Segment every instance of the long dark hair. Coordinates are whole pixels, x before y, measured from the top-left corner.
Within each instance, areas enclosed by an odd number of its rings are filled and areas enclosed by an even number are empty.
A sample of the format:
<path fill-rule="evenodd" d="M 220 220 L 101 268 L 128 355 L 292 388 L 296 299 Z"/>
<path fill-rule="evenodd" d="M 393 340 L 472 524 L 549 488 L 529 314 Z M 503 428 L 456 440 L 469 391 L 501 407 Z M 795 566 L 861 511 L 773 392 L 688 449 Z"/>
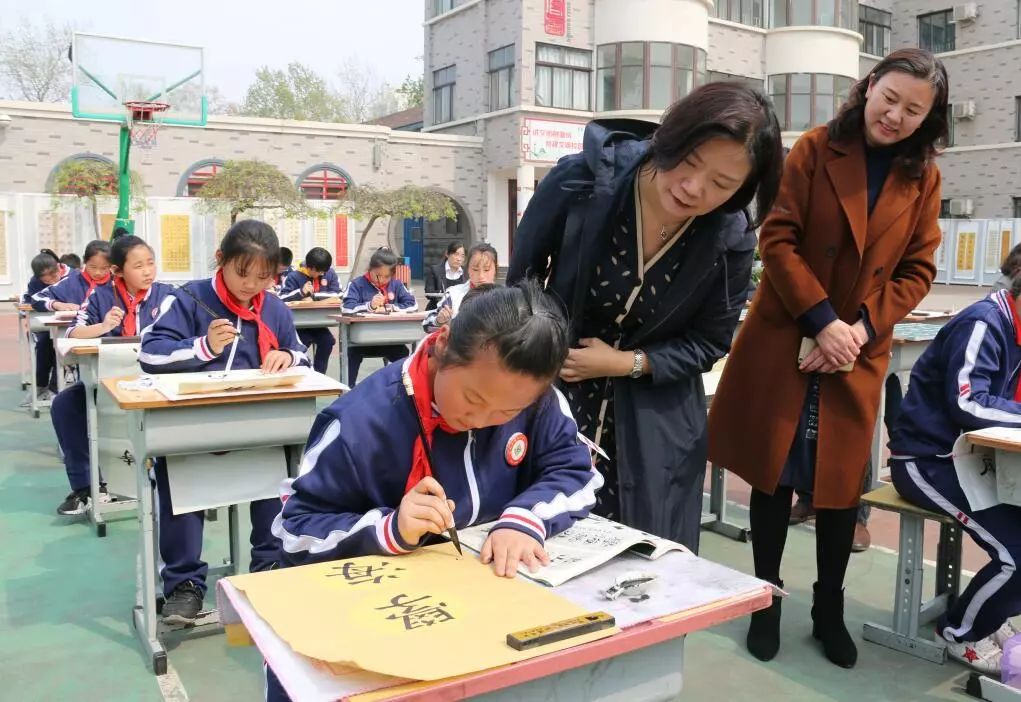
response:
<path fill-rule="evenodd" d="M 250 266 L 254 264 L 262 266 L 264 271 L 268 271 L 275 276 L 280 262 L 280 250 L 279 241 L 273 228 L 267 223 L 254 219 L 246 219 L 233 224 L 221 240 L 219 248 L 220 254 L 219 266 L 223 267 L 233 261 L 235 268 L 239 275 L 246 276 Z"/>
<path fill-rule="evenodd" d="M 756 221 L 750 225 L 756 228 L 772 208 L 781 181 L 783 156 L 780 126 L 771 103 L 759 90 L 737 83 L 718 82 L 701 86 L 671 106 L 664 115 L 661 125 L 654 133 L 649 153 L 650 162 L 657 171 L 672 170 L 700 145 L 714 138 L 725 138 L 744 144 L 752 168 L 745 182 L 722 207 L 726 212 L 736 212 L 747 208 L 754 198 L 756 205 Z"/>
<path fill-rule="evenodd" d="M 869 74 L 853 86 L 847 100 L 840 109 L 837 115 L 828 125 L 828 134 L 831 141 L 848 141 L 860 137 L 865 127 L 864 113 L 868 88 L 889 72 L 897 71 L 929 82 L 934 91 L 934 100 L 928 115 L 914 133 L 894 146 L 895 154 L 893 165 L 910 178 L 919 179 L 926 167 L 937 156 L 937 145 L 948 138 L 947 109 L 948 105 L 949 81 L 944 64 L 930 52 L 919 48 L 907 48 L 892 52 L 872 69 Z"/>

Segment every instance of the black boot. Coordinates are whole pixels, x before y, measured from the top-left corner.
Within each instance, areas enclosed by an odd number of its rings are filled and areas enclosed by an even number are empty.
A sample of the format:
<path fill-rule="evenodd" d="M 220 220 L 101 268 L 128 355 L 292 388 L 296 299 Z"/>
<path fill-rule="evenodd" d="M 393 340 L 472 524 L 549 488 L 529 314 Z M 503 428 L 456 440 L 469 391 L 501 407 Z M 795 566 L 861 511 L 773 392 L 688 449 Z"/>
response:
<path fill-rule="evenodd" d="M 857 660 L 857 649 L 844 623 L 843 617 L 844 609 L 844 590 L 827 591 L 820 588 L 819 583 L 813 585 L 814 594 L 811 614 L 813 622 L 813 637 L 821 641 L 825 655 L 834 664 L 844 668 L 853 668 Z"/>
<path fill-rule="evenodd" d="M 770 661 L 777 655 L 780 643 L 779 638 L 779 633 L 782 597 L 774 595 L 769 608 L 752 613 L 751 620 L 746 640 L 746 645 L 749 651 L 753 656 L 762 661 Z M 783 581 L 777 581 L 775 584 L 778 588 L 783 589 Z"/>

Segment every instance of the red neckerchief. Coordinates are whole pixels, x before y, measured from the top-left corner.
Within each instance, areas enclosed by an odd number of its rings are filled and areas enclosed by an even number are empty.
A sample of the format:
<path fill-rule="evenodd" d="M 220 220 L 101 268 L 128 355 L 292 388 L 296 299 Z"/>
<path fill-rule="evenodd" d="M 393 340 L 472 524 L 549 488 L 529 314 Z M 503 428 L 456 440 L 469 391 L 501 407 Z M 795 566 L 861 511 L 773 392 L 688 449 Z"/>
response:
<path fill-rule="evenodd" d="M 321 281 L 321 277 L 316 277 L 311 280 L 313 287 L 313 293 L 318 293 L 320 290 Z"/>
<path fill-rule="evenodd" d="M 366 280 L 371 284 L 373 288 L 377 289 L 384 298 L 385 303 L 391 302 L 394 298 L 393 294 L 388 291 L 389 282 L 385 285 L 380 285 L 372 278 L 370 273 L 366 272 L 365 276 Z"/>
<path fill-rule="evenodd" d="M 1018 313 L 1017 308 L 1017 302 L 1016 298 L 1008 293 L 1008 297 L 1015 330 L 1015 339 L 1017 344 L 1021 347 L 1021 318 Z M 1015 388 L 1014 401 L 1017 402 L 1021 401 L 1021 382 L 1020 380 L 1016 389 Z"/>
<path fill-rule="evenodd" d="M 222 269 L 218 269 L 214 281 L 214 289 L 219 299 L 228 311 L 244 321 L 254 322 L 257 327 L 257 337 L 260 360 L 264 361 L 269 352 L 279 348 L 279 342 L 275 334 L 262 320 L 261 314 L 265 299 L 265 291 L 261 291 L 251 299 L 252 310 L 243 308 L 235 296 L 227 289 L 224 279 Z"/>
<path fill-rule="evenodd" d="M 406 391 L 410 389 L 413 393 L 412 398 L 415 409 L 421 420 L 425 436 L 431 449 L 433 432 L 439 428 L 448 433 L 458 433 L 439 415 L 434 416 L 432 390 L 428 372 L 428 362 L 431 351 L 435 345 L 438 331 L 425 338 L 410 360 L 404 380 Z M 414 443 L 411 471 L 407 479 L 405 493 L 409 492 L 423 479 L 432 475 L 422 438 L 420 434 Z"/>
<path fill-rule="evenodd" d="M 114 279 L 114 286 L 124 304 L 125 310 L 125 315 L 122 322 L 123 327 L 122 332 L 123 336 L 136 336 L 138 332 L 137 317 L 136 312 L 137 308 L 147 295 L 148 290 L 139 290 L 133 298 L 128 291 L 125 283 L 123 277 L 118 277 Z"/>
<path fill-rule="evenodd" d="M 91 294 L 97 285 L 104 285 L 110 281 L 111 277 L 110 271 L 108 270 L 105 276 L 101 278 L 92 278 L 86 270 L 82 269 L 81 275 L 89 285 L 88 294 Z"/>

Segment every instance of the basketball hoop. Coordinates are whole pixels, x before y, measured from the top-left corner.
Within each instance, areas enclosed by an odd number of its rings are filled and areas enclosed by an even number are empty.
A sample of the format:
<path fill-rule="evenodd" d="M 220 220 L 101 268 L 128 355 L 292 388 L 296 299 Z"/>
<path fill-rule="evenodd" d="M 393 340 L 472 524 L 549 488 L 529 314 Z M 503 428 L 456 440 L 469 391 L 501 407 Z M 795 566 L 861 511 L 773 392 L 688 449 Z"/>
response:
<path fill-rule="evenodd" d="M 132 145 L 144 149 L 151 149 L 156 145 L 158 132 L 163 123 L 163 118 L 170 107 L 168 103 L 149 101 L 127 101 L 124 105 L 128 112 L 127 125 L 130 131 Z"/>

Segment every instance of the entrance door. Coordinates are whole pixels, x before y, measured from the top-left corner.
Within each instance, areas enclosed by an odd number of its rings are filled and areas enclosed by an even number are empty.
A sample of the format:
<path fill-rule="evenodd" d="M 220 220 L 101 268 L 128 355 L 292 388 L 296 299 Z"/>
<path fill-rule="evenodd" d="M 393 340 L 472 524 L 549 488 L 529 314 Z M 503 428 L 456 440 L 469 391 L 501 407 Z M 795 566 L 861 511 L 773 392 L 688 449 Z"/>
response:
<path fill-rule="evenodd" d="M 410 262 L 411 275 L 414 279 L 424 279 L 424 222 L 422 218 L 404 220 L 404 255 Z"/>

